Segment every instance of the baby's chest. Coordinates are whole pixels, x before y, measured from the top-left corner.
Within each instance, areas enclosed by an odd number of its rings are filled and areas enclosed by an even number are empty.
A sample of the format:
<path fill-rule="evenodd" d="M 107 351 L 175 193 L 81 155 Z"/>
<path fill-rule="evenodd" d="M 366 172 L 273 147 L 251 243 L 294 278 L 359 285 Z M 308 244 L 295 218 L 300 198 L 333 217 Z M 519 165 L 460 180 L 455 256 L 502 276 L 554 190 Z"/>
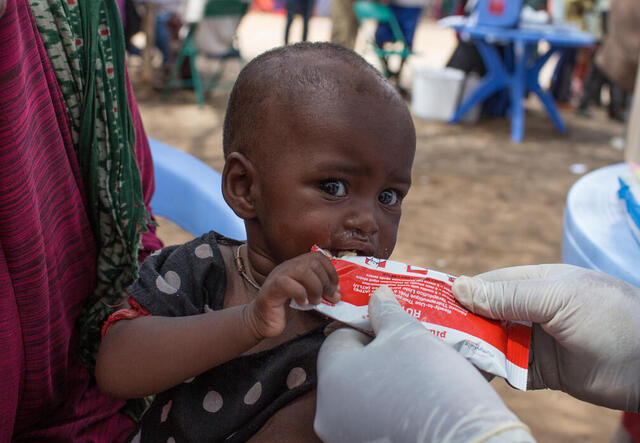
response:
<path fill-rule="evenodd" d="M 305 427 L 304 435 L 311 432 L 316 397 L 306 398 L 316 387 L 316 366 L 317 354 L 324 338 L 321 327 L 313 331 L 304 334 L 270 349 L 242 356 L 216 367 L 165 392 L 158 395 L 152 406 L 143 417 L 143 435 L 147 441 L 165 441 L 171 435 L 177 440 L 202 441 L 220 441 L 232 436 L 229 441 L 246 441 L 263 428 L 271 429 L 268 434 L 286 432 L 286 426 L 294 426 L 296 433 Z M 185 435 L 175 435 L 176 430 L 180 430 Z M 295 427 L 293 421 L 299 422 Z"/>
<path fill-rule="evenodd" d="M 316 397 L 316 389 L 313 390 L 289 403 L 275 413 L 249 441 L 250 443 L 266 442 L 290 443 L 318 442 L 322 441 L 316 435 L 313 429 L 313 423 L 315 415 Z"/>

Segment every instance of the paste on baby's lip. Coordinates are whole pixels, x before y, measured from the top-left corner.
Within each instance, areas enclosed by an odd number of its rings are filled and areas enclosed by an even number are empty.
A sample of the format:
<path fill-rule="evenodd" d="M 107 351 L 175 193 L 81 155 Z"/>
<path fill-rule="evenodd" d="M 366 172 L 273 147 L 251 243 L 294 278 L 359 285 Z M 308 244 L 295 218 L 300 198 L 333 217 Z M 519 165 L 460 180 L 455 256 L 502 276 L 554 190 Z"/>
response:
<path fill-rule="evenodd" d="M 339 251 L 337 254 L 337 257 L 340 258 L 350 256 L 356 256 L 358 255 L 356 251 L 344 250 L 343 251 Z"/>

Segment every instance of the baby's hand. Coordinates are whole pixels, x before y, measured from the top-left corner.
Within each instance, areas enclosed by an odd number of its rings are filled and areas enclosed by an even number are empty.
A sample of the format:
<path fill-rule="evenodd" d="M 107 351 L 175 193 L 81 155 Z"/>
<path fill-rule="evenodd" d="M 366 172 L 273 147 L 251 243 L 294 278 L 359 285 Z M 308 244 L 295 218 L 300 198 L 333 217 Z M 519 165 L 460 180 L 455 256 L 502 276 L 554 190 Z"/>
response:
<path fill-rule="evenodd" d="M 284 262 L 273 269 L 265 281 L 256 299 L 248 305 L 246 320 L 249 326 L 257 337 L 262 338 L 276 337 L 282 333 L 286 325 L 286 306 L 290 299 L 294 299 L 299 305 L 320 304 L 323 298 L 333 303 L 339 302 L 338 285 L 338 276 L 329 259 L 319 252 L 310 252 Z"/>

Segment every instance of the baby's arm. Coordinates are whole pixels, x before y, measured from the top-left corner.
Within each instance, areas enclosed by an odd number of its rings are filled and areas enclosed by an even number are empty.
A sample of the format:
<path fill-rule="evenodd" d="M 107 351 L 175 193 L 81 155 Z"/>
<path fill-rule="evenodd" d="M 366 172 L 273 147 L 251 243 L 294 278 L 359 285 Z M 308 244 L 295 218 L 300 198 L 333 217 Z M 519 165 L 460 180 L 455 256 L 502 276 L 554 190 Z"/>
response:
<path fill-rule="evenodd" d="M 338 282 L 337 275 L 329 260 L 318 252 L 302 255 L 277 266 L 269 275 L 255 300 L 249 304 L 201 314 L 179 317 L 148 316 L 119 321 L 110 328 L 102 341 L 96 365 L 96 378 L 101 389 L 109 395 L 119 398 L 135 398 L 163 391 L 185 380 L 236 357 L 249 349 L 265 338 L 275 337 L 281 334 L 286 324 L 286 311 L 289 299 L 294 299 L 301 305 L 320 303 L 323 297 L 336 303 L 339 296 L 335 294 Z"/>
<path fill-rule="evenodd" d="M 246 317 L 248 313 L 248 305 L 244 305 L 187 317 L 144 316 L 129 320 L 120 320 L 111 327 L 101 343 L 96 366 L 96 378 L 100 387 L 106 394 L 118 398 L 136 398 L 163 391 L 187 379 L 234 358 L 257 344 L 261 339 L 249 325 Z"/>

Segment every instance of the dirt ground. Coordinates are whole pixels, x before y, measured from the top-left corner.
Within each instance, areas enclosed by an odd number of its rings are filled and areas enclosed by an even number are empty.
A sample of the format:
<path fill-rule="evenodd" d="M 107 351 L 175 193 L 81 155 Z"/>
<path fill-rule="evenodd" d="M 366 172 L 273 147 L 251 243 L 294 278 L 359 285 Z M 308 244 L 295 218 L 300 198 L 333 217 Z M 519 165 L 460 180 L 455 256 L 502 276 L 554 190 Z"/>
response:
<path fill-rule="evenodd" d="M 584 165 L 587 171 L 623 161 L 623 153 L 611 143 L 612 138 L 625 134 L 623 125 L 608 120 L 603 111 L 597 110 L 593 119 L 578 118 L 570 111 L 562 112 L 569 129 L 567 134 L 557 133 L 535 97 L 527 101 L 525 137 L 521 144 L 511 143 L 509 121 L 504 119 L 484 119 L 474 125 L 451 125 L 415 119 L 417 135 L 417 150 L 413 173 L 413 187 L 403 205 L 404 211 L 393 259 L 444 271 L 454 275 L 470 275 L 505 266 L 561 262 L 562 216 L 566 196 L 572 184 L 582 176 L 571 172 L 572 165 Z M 136 84 L 139 104 L 148 135 L 194 155 L 218 170 L 222 168 L 221 128 L 229 89 L 215 90 L 207 98 L 207 105 L 201 110 L 194 103 L 192 92 L 184 91 L 176 92 L 166 101 L 144 85 Z M 493 385 L 516 414 L 532 428 L 534 436 L 541 442 L 610 442 L 621 418 L 618 412 L 577 401 L 564 394 L 550 391 L 517 392 L 501 381 L 494 381 Z M 252 13 L 244 19 L 239 32 L 241 50 L 247 58 L 280 43 L 285 19 L 270 14 Z M 424 54 L 420 62 L 441 67 L 455 43 L 451 32 L 436 27 L 430 22 L 423 22 L 416 36 L 416 49 Z M 176 243 L 190 237 L 162 219 L 159 233 L 167 243 Z M 327 19 L 313 18 L 311 25 L 311 39 L 322 40 L 329 38 Z M 298 23 L 294 23 L 293 36 L 299 33 Z M 232 66 L 230 76 L 237 72 L 237 66 Z M 135 77 L 135 63 L 132 59 L 131 66 Z M 356 49 L 363 47 L 361 39 Z"/>

